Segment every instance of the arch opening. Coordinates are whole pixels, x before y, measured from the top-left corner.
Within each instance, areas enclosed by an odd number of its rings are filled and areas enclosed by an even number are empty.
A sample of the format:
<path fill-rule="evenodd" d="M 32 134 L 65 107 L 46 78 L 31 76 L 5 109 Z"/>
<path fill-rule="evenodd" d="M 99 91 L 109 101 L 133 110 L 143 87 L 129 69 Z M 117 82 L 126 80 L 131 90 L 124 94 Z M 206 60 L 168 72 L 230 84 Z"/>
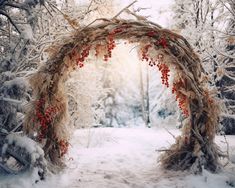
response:
<path fill-rule="evenodd" d="M 101 58 L 106 62 L 112 55 L 112 51 L 116 45 L 115 41 L 120 39 L 133 43 L 139 43 L 139 48 L 138 48 L 140 59 L 147 62 L 151 66 L 156 66 L 162 74 L 162 84 L 171 89 L 177 100 L 182 111 L 187 118 L 184 125 L 182 135 L 177 138 L 175 143 L 162 155 L 161 160 L 162 166 L 167 169 L 179 170 L 183 170 L 195 167 L 196 171 L 201 171 L 203 165 L 207 170 L 216 171 L 219 167 L 218 154 L 218 149 L 214 143 L 214 139 L 218 123 L 218 115 L 219 113 L 216 101 L 208 91 L 204 76 L 204 72 L 199 58 L 193 51 L 188 42 L 182 36 L 165 29 L 158 25 L 147 21 L 123 20 L 114 19 L 116 20 L 103 20 L 96 25 L 90 25 L 85 27 L 59 42 L 51 47 L 51 54 L 49 59 L 30 79 L 30 83 L 33 89 L 34 102 L 32 101 L 25 118 L 24 125 L 24 130 L 26 134 L 32 135 L 37 132 L 36 140 L 43 143 L 45 153 L 49 161 L 55 165 L 61 166 L 62 156 L 67 152 L 69 133 L 65 126 L 68 112 L 68 105 L 64 87 L 64 83 L 67 79 L 70 73 L 78 67 L 83 68 L 85 59 L 92 53 L 96 56 Z M 174 76 L 173 83 L 169 83 L 169 71 L 174 71 Z"/>

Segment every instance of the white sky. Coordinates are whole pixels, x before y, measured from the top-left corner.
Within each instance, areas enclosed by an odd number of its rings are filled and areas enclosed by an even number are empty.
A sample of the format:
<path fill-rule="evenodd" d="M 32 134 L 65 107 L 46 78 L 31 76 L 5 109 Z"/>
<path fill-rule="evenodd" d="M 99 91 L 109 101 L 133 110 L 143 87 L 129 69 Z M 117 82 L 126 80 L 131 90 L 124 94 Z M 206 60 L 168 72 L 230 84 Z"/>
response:
<path fill-rule="evenodd" d="M 149 8 L 138 13 L 140 15 L 146 16 L 150 16 L 148 19 L 164 27 L 168 27 L 168 29 L 171 25 L 172 15 L 171 16 L 172 11 L 171 10 L 171 6 L 174 2 L 174 0 L 138 0 L 133 6 L 134 9 L 143 8 Z M 135 0 L 112 0 L 111 2 L 118 5 L 116 6 L 118 7 L 116 10 L 117 12 L 121 10 L 125 7 L 133 2 Z M 87 4 L 88 0 L 74 0 L 78 3 L 79 3 L 83 4 L 85 1 Z M 107 17 L 110 17 L 110 15 L 107 15 Z"/>
<path fill-rule="evenodd" d="M 171 12 L 171 5 L 173 4 L 174 0 L 139 0 L 132 6 L 136 9 L 141 7 L 142 8 L 150 8 L 146 10 L 143 10 L 138 14 L 146 16 L 150 16 L 148 19 L 163 26 L 164 27 L 170 27 L 172 18 Z M 116 0 L 116 2 L 120 2 L 120 4 L 124 7 L 128 5 L 135 0 Z"/>

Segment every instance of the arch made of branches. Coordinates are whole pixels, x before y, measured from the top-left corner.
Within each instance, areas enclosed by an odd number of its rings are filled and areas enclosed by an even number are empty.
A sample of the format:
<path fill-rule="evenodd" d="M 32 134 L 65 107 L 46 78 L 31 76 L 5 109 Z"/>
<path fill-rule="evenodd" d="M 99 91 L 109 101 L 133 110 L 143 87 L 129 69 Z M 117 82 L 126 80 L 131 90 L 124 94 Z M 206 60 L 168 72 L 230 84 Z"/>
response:
<path fill-rule="evenodd" d="M 66 120 L 68 116 L 67 99 L 66 92 L 64 88 L 64 84 L 70 73 L 78 67 L 82 68 L 87 57 L 91 54 L 107 61 L 111 56 L 117 40 L 124 40 L 128 42 L 138 44 L 138 49 L 140 58 L 151 66 L 155 66 L 162 74 L 162 83 L 167 87 L 171 88 L 186 119 L 183 128 L 182 135 L 176 138 L 176 142 L 162 154 L 161 159 L 162 166 L 167 169 L 182 170 L 193 168 L 200 171 L 203 167 L 211 171 L 216 171 L 219 166 L 218 158 L 219 154 L 218 149 L 214 143 L 214 139 L 218 123 L 218 107 L 214 98 L 209 94 L 206 81 L 200 59 L 193 51 L 186 39 L 179 35 L 158 25 L 148 21 L 124 20 L 117 19 L 107 20 L 104 19 L 95 24 L 93 23 L 66 37 L 49 48 L 51 52 L 49 60 L 30 78 L 30 83 L 33 89 L 33 100 L 26 115 L 24 123 L 24 130 L 27 135 L 37 133 L 36 139 L 44 144 L 44 150 L 49 161 L 55 165 L 61 165 L 62 156 L 67 152 L 68 146 L 68 131 L 66 127 Z M 168 81 L 170 71 L 174 73 L 174 78 L 172 82 Z"/>

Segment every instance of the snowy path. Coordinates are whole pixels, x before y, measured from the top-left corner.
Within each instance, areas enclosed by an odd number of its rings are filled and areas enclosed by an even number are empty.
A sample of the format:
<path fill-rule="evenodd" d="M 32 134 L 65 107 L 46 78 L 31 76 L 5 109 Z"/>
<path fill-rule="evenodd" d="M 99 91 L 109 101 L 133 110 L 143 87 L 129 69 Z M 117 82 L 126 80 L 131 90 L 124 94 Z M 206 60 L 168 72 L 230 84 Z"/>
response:
<path fill-rule="evenodd" d="M 52 187 L 66 187 L 71 188 L 75 187 L 86 188 L 156 188 L 174 187 L 181 188 L 201 188 L 206 187 L 217 188 L 229 187 L 226 183 L 226 181 L 230 181 L 231 177 L 228 173 L 224 173 L 217 175 L 210 174 L 209 172 L 205 171 L 202 176 L 197 176 L 191 175 L 186 172 L 171 172 L 162 170 L 157 162 L 159 154 L 156 150 L 164 147 L 168 147 L 174 140 L 172 136 L 164 129 L 130 128 L 98 128 L 100 129 L 81 130 L 77 130 L 74 134 L 71 144 L 72 146 L 68 155 L 67 163 L 69 168 L 53 181 L 49 181 L 46 185 Z M 175 135 L 181 134 L 178 130 L 169 130 Z M 221 138 L 217 138 L 218 142 Z"/>
<path fill-rule="evenodd" d="M 155 150 L 167 147 L 175 140 L 165 129 L 131 128 L 98 128 L 96 129 L 85 129 L 75 131 L 71 141 L 71 147 L 67 156 L 66 162 L 68 166 L 65 170 L 58 175 L 53 175 L 45 181 L 34 184 L 33 179 L 29 176 L 20 176 L 10 180 L 0 181 L 0 188 L 28 188 L 32 187 L 43 188 L 104 188 L 187 188 L 216 188 L 231 187 L 225 181 L 235 183 L 235 177 L 231 174 L 235 172 L 235 165 L 228 167 L 231 169 L 219 174 L 212 174 L 206 171 L 200 176 L 195 176 L 186 172 L 179 172 L 163 171 L 157 162 L 160 153 Z M 235 155 L 235 136 L 231 136 L 227 138 Z M 175 135 L 179 134 L 179 130 L 169 130 Z M 217 137 L 217 141 L 219 144 L 223 137 Z"/>
<path fill-rule="evenodd" d="M 90 133 L 90 140 L 91 142 L 89 148 L 81 148 L 73 147 L 71 151 L 72 155 L 77 157 L 73 159 L 78 166 L 71 174 L 75 173 L 78 175 L 72 179 L 73 183 L 81 187 L 145 187 L 159 180 L 159 168 L 157 165 L 157 160 L 158 154 L 155 150 L 169 145 L 168 141 L 173 142 L 173 137 L 169 139 L 169 135 L 161 133 L 163 131 L 153 131 L 149 129 L 107 129 L 97 130 L 93 129 Z M 81 132 L 77 132 L 75 137 L 77 138 L 89 135 L 89 132 L 83 131 Z M 72 144 L 75 146 L 79 139 L 75 139 Z M 87 146 L 87 139 L 85 142 L 80 145 Z M 77 156 L 73 155 L 77 152 Z"/>

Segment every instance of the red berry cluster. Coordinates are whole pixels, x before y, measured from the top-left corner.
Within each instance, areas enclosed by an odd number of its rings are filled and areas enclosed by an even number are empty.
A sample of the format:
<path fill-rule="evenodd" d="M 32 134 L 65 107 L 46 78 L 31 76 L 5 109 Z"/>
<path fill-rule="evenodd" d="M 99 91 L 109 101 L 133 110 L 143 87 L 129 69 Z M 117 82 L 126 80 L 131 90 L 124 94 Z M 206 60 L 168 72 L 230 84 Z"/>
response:
<path fill-rule="evenodd" d="M 187 101 L 186 103 L 187 97 L 184 95 L 180 95 L 182 96 L 178 99 L 179 103 L 180 104 L 178 104 L 180 109 L 181 109 L 183 113 L 187 118 L 189 115 L 189 113 L 187 107 Z"/>
<path fill-rule="evenodd" d="M 114 35 L 118 33 L 123 32 L 123 29 L 127 28 L 125 27 L 119 27 L 121 28 L 116 28 L 110 33 Z"/>
<path fill-rule="evenodd" d="M 38 140 L 40 141 L 44 138 L 46 138 L 46 135 L 48 131 L 48 126 L 51 122 L 53 119 L 53 118 L 58 111 L 60 109 L 57 107 L 48 107 L 44 112 L 45 100 L 43 97 L 36 102 L 36 114 L 37 120 L 38 120 L 40 125 L 39 130 Z"/>
<path fill-rule="evenodd" d="M 53 118 L 58 111 L 59 108 L 57 107 L 48 107 L 45 111 L 45 117 L 47 121 L 47 122 L 51 122 L 53 119 Z"/>
<path fill-rule="evenodd" d="M 69 144 L 68 141 L 62 140 L 61 139 L 58 143 L 60 151 L 60 156 L 63 156 L 67 153 Z"/>
<path fill-rule="evenodd" d="M 145 60 L 148 62 L 150 59 L 148 56 L 149 47 L 150 49 L 152 46 L 153 45 L 149 44 L 147 45 L 146 45 L 143 47 L 141 51 L 142 51 L 142 55 L 141 53 L 142 57 L 141 58 L 143 62 Z"/>
<path fill-rule="evenodd" d="M 156 60 L 155 60 L 152 58 L 148 57 L 148 52 L 150 47 L 151 49 L 152 45 L 150 44 L 149 44 L 145 46 L 141 49 L 141 60 L 144 61 L 144 60 L 148 62 L 149 66 L 153 67 L 154 66 L 156 65 Z"/>
<path fill-rule="evenodd" d="M 123 32 L 124 31 L 122 30 L 127 28 L 127 26 L 121 26 L 123 27 L 116 28 L 112 31 L 109 34 L 107 40 L 108 38 L 107 46 L 107 50 L 108 50 L 107 54 L 104 55 L 104 61 L 108 61 L 109 57 L 110 59 L 112 55 L 112 51 L 116 46 L 114 38 L 117 33 Z M 97 55 L 99 54 L 97 53 L 96 53 Z"/>
<path fill-rule="evenodd" d="M 44 98 L 40 98 L 37 102 L 36 100 L 36 115 L 37 119 L 39 122 L 40 126 L 38 138 L 40 142 L 43 138 L 44 138 L 47 132 L 48 127 L 47 126 L 47 121 L 46 117 L 45 117 L 43 112 L 45 103 L 45 99 Z"/>
<path fill-rule="evenodd" d="M 147 31 L 147 36 L 152 37 L 157 33 L 154 31 L 149 31 L 148 33 Z"/>
<path fill-rule="evenodd" d="M 104 61 L 108 61 L 109 57 L 110 59 L 112 55 L 112 51 L 116 46 L 115 42 L 114 37 L 116 33 L 117 32 L 111 32 L 108 37 L 107 48 L 108 51 L 107 54 L 104 55 Z"/>
<path fill-rule="evenodd" d="M 85 47 L 84 47 L 81 53 L 81 55 L 78 55 L 78 56 L 76 60 L 77 64 L 79 67 L 80 68 L 82 68 L 84 66 L 84 62 L 87 57 L 89 56 L 89 52 L 91 47 L 89 46 Z"/>
<path fill-rule="evenodd" d="M 170 75 L 169 74 L 170 70 L 168 66 L 166 64 L 162 63 L 158 63 L 157 66 L 162 75 L 161 77 L 162 81 L 162 84 L 167 85 L 165 86 L 169 87 L 169 77 Z"/>
<path fill-rule="evenodd" d="M 148 61 L 149 65 L 149 66 L 153 67 L 154 65 L 155 67 L 156 63 L 151 57 L 149 63 Z"/>
<path fill-rule="evenodd" d="M 180 80 L 174 82 L 173 84 L 172 91 L 173 95 L 175 92 L 177 95 L 177 91 L 182 88 L 184 88 L 184 84 L 185 85 L 182 79 L 178 79 Z"/>
<path fill-rule="evenodd" d="M 160 38 L 159 40 L 155 42 L 155 45 L 159 45 L 163 47 L 163 48 L 167 48 L 167 40 L 164 38 Z"/>
<path fill-rule="evenodd" d="M 173 95 L 175 92 L 176 96 L 176 101 L 178 101 L 178 103 L 179 107 L 185 116 L 187 117 L 189 116 L 188 105 L 186 94 L 185 96 L 181 91 L 180 93 L 180 89 L 185 87 L 185 85 L 182 79 L 181 79 L 178 81 L 173 83 L 172 91 Z"/>
<path fill-rule="evenodd" d="M 163 60 L 163 55 L 161 54 L 159 54 L 157 58 L 158 63 L 157 66 L 162 75 L 161 77 L 162 81 L 162 84 L 167 85 L 165 86 L 169 87 L 169 76 L 170 76 L 169 74 L 170 70 L 168 66 L 165 64 L 160 62 L 164 61 Z M 144 61 L 144 60 L 148 62 L 151 67 L 155 66 L 157 61 L 152 58 L 148 57 L 148 52 L 150 47 L 151 49 L 152 45 L 150 44 L 147 45 L 145 45 L 141 50 L 142 54 L 140 55 L 142 55 L 141 60 Z"/>

